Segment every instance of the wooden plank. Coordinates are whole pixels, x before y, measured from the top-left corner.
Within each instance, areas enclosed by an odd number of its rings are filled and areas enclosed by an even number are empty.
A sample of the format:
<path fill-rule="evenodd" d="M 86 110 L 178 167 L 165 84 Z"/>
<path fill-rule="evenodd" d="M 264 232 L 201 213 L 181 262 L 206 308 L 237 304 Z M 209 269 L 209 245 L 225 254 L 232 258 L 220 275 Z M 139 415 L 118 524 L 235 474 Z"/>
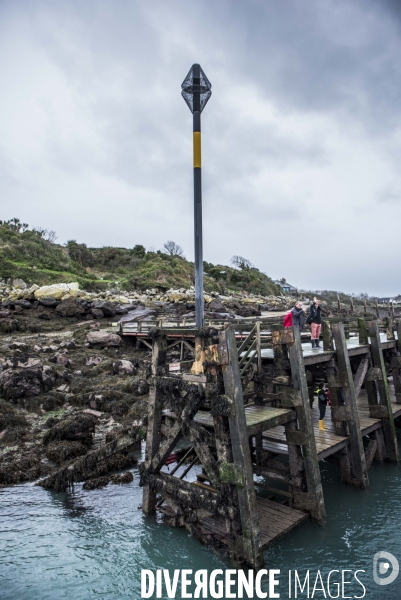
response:
<path fill-rule="evenodd" d="M 206 383 L 206 376 L 202 374 L 183 373 L 182 378 L 183 381 L 185 381 L 197 383 Z"/>
<path fill-rule="evenodd" d="M 293 430 L 295 431 L 287 431 L 286 434 L 286 440 L 288 445 L 294 445 L 303 446 L 307 444 L 307 436 L 305 432 L 297 430 Z"/>
<path fill-rule="evenodd" d="M 355 397 L 358 398 L 359 394 L 365 378 L 368 368 L 369 364 L 369 360 L 366 358 L 362 358 L 360 362 L 356 373 L 354 377 L 354 381 Z"/>
<path fill-rule="evenodd" d="M 289 356 L 291 368 L 291 375 L 293 388 L 300 391 L 303 406 L 296 409 L 298 419 L 299 429 L 305 433 L 307 439 L 302 448 L 305 466 L 305 474 L 307 490 L 310 496 L 314 498 L 314 505 L 311 511 L 314 518 L 318 521 L 323 522 L 326 518 L 322 485 L 312 421 L 308 391 L 300 335 L 297 327 L 294 328 L 294 343 L 288 345 Z M 299 495 L 294 498 L 295 506 L 303 508 L 303 496 Z"/>
<path fill-rule="evenodd" d="M 228 418 L 234 465 L 238 471 L 242 471 L 244 480 L 244 487 L 238 488 L 238 503 L 241 517 L 243 552 L 248 563 L 258 570 L 263 564 L 263 557 L 260 547 L 260 533 L 256 502 L 256 497 L 253 479 L 253 472 L 249 446 L 249 438 L 246 425 L 242 388 L 234 330 L 230 328 L 219 332 L 219 342 L 227 344 L 229 364 L 222 367 L 225 391 L 226 395 L 232 399 L 233 408 Z"/>
<path fill-rule="evenodd" d="M 270 428 L 274 428 L 275 427 L 296 419 L 296 414 L 293 410 L 281 409 L 277 409 L 270 407 L 263 407 L 261 406 L 257 408 L 265 409 L 259 415 L 254 418 L 253 423 L 250 418 L 251 416 L 246 410 L 246 417 L 248 436 L 256 435 Z"/>
<path fill-rule="evenodd" d="M 386 406 L 388 410 L 388 416 L 383 419 L 383 427 L 385 438 L 388 458 L 392 461 L 399 462 L 399 454 L 393 414 L 391 408 L 391 401 L 385 365 L 381 343 L 378 325 L 376 321 L 369 322 L 369 332 L 371 343 L 371 349 L 373 366 L 380 368 L 382 375 L 382 380 L 375 383 L 378 392 L 379 402 L 382 406 Z"/>
<path fill-rule="evenodd" d="M 401 404 L 401 356 L 394 356 L 391 360 L 391 365 L 392 371 L 393 381 L 395 396 L 395 400 L 397 404 Z"/>
<path fill-rule="evenodd" d="M 251 330 L 245 339 L 240 345 L 237 352 L 238 352 L 238 356 L 240 357 L 242 353 L 250 344 L 253 338 L 256 331 L 256 324 Z"/>
<path fill-rule="evenodd" d="M 307 514 L 295 509 L 280 505 L 267 499 L 258 497 L 257 502 L 258 514 L 260 515 L 261 541 L 261 548 L 265 548 L 273 543 L 294 528 L 309 518 Z"/>
<path fill-rule="evenodd" d="M 389 410 L 387 406 L 380 405 L 370 406 L 370 415 L 372 418 L 379 419 L 388 419 L 389 417 Z"/>
<path fill-rule="evenodd" d="M 322 326 L 323 348 L 326 352 L 327 351 L 333 352 L 334 350 L 333 337 L 331 329 L 331 325 L 329 321 L 323 319 Z"/>
<path fill-rule="evenodd" d="M 377 450 L 378 445 L 376 439 L 371 439 L 368 444 L 368 446 L 365 453 L 367 468 L 370 468 Z"/>
<path fill-rule="evenodd" d="M 395 341 L 394 330 L 393 321 L 391 317 L 387 317 L 386 320 L 386 334 L 387 340 Z"/>
<path fill-rule="evenodd" d="M 166 368 L 166 357 L 167 345 L 165 335 L 159 335 L 153 339 L 153 344 L 151 366 L 152 381 L 149 392 L 148 411 L 148 426 L 146 439 L 145 460 L 145 469 L 149 469 L 153 459 L 159 448 L 161 439 L 162 403 L 162 395 L 156 384 L 156 376 L 160 374 L 160 369 Z M 146 514 L 156 511 L 156 494 L 150 487 L 149 483 L 145 483 L 143 487 L 142 511 Z"/>
<path fill-rule="evenodd" d="M 261 373 L 262 368 L 261 355 L 261 336 L 260 325 L 260 321 L 257 321 L 256 326 L 256 342 L 257 362 L 257 369 L 258 373 Z"/>
<path fill-rule="evenodd" d="M 350 406 L 332 406 L 332 410 L 331 410 L 333 417 L 334 420 L 346 422 L 352 420 L 353 416 L 353 414 L 352 410 Z"/>
<path fill-rule="evenodd" d="M 294 410 L 257 405 L 249 405 L 245 407 L 245 415 L 248 433 L 248 437 L 255 435 L 260 432 L 273 428 L 286 423 L 297 418 Z M 212 415 L 207 411 L 198 411 L 194 418 L 195 422 L 210 428 L 214 428 L 214 421 Z M 164 416 L 176 419 L 177 417 L 172 411 L 165 411 Z"/>
<path fill-rule="evenodd" d="M 350 450 L 352 461 L 353 472 L 352 476 L 349 480 L 350 483 L 357 483 L 360 487 L 364 488 L 368 487 L 369 483 L 368 475 L 358 413 L 355 392 L 354 384 L 344 331 L 344 327 L 342 323 L 337 323 L 332 326 L 336 350 L 336 354 L 338 366 L 338 376 L 344 395 L 345 406 L 350 408 L 352 415 L 352 420 L 348 421 L 348 427 L 350 443 Z"/>
<path fill-rule="evenodd" d="M 400 354 L 401 350 L 401 320 L 398 320 L 397 323 L 396 328 L 397 326 L 397 345 L 398 351 Z"/>

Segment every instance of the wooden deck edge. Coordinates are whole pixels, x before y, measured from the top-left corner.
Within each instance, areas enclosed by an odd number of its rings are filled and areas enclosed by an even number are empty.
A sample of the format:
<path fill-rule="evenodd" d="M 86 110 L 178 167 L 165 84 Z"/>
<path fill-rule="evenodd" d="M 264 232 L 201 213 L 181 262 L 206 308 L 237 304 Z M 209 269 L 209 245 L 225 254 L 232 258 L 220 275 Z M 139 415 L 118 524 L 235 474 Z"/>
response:
<path fill-rule="evenodd" d="M 300 524 L 309 519 L 309 513 L 305 512 L 279 504 L 265 498 L 259 496 L 257 499 L 257 505 L 260 529 L 260 547 L 262 551 L 273 544 Z M 263 524 L 264 519 L 262 513 L 267 513 L 272 511 L 272 519 L 276 524 L 280 524 L 282 528 L 279 532 L 271 535 L 264 531 Z M 283 518 L 281 521 L 278 516 L 273 513 L 276 511 L 283 511 Z M 289 522 L 292 518 L 293 522 Z"/>

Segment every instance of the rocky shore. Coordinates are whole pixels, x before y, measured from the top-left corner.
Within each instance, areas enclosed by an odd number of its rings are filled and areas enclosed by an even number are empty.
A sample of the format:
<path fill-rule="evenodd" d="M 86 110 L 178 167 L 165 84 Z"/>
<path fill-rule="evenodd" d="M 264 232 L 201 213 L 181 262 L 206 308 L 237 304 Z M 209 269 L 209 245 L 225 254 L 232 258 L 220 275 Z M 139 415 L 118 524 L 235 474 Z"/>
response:
<path fill-rule="evenodd" d="M 153 320 L 161 317 L 190 319 L 194 313 L 194 289 L 170 290 L 164 293 L 149 289 L 144 293 L 122 291 L 115 289 L 100 293 L 89 293 L 74 283 L 45 286 L 30 286 L 20 280 L 0 282 L 0 485 L 10 485 L 38 479 L 122 434 L 146 414 L 150 371 L 150 350 L 136 350 L 131 342 L 119 336 L 112 324 L 120 320 Z M 213 293 L 205 296 L 205 313 L 208 318 L 228 319 L 261 315 L 264 311 L 287 311 L 295 300 L 289 296 L 265 297 L 245 293 L 226 296 Z M 85 488 L 90 489 L 112 483 L 121 484 L 130 480 L 130 474 L 116 476 L 111 474 L 133 466 L 135 460 L 131 455 L 121 453 L 101 463 L 103 468 L 87 474 Z M 330 307 L 325 307 L 326 314 L 332 314 Z"/>

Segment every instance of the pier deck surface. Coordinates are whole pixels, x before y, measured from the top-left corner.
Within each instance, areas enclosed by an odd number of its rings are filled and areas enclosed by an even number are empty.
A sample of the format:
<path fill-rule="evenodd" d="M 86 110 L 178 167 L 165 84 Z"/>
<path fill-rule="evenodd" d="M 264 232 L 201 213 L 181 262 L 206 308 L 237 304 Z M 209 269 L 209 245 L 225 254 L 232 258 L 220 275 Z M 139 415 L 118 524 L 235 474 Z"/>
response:
<path fill-rule="evenodd" d="M 349 441 L 348 437 L 340 436 L 335 433 L 333 422 L 331 416 L 331 408 L 327 405 L 325 420 L 326 431 L 319 430 L 319 411 L 316 401 L 312 410 L 312 417 L 317 450 L 319 461 L 327 457 L 348 445 Z M 369 417 L 369 410 L 366 391 L 362 389 L 357 400 L 358 413 L 362 435 L 367 435 L 381 426 L 381 419 L 373 418 Z M 286 443 L 284 426 L 279 426 L 263 433 L 263 447 L 265 450 L 279 454 L 288 454 L 288 447 Z M 401 416 L 401 404 L 396 404 L 393 385 L 390 385 L 390 393 L 392 404 L 392 409 L 394 417 Z"/>
<path fill-rule="evenodd" d="M 266 548 L 299 524 L 308 519 L 309 515 L 301 511 L 259 496 L 257 498 L 257 506 L 260 530 L 260 540 L 262 549 Z"/>
<path fill-rule="evenodd" d="M 257 498 L 257 507 L 260 532 L 260 547 L 264 549 L 275 542 L 291 530 L 309 518 L 308 514 L 304 512 L 270 500 L 259 496 Z M 217 534 L 223 538 L 227 535 L 225 528 L 225 524 L 223 519 L 207 518 L 200 521 L 203 527 L 212 533 Z"/>
<path fill-rule="evenodd" d="M 302 343 L 302 348 L 305 365 L 321 362 L 328 362 L 333 356 L 333 351 L 325 351 L 322 346 L 322 342 L 320 342 L 320 347 L 316 349 L 312 349 L 310 341 L 306 343 Z M 361 354 L 369 352 L 369 345 L 363 345 L 359 344 L 359 337 L 351 337 L 346 340 L 348 351 L 350 356 Z M 381 344 L 383 349 L 393 348 L 397 342 L 394 340 L 388 340 L 386 334 L 382 332 L 380 335 Z M 274 357 L 272 348 L 266 348 L 261 350 L 261 359 L 273 360 Z M 253 351 L 249 354 L 251 355 Z"/>
<path fill-rule="evenodd" d="M 288 409 L 254 405 L 245 406 L 245 414 L 248 433 L 249 436 L 255 435 L 262 432 L 286 423 L 295 419 L 296 415 L 294 410 Z M 193 420 L 204 427 L 213 428 L 213 417 L 208 411 L 198 411 Z M 170 418 L 176 418 L 175 414 L 171 411 L 163 413 Z"/>

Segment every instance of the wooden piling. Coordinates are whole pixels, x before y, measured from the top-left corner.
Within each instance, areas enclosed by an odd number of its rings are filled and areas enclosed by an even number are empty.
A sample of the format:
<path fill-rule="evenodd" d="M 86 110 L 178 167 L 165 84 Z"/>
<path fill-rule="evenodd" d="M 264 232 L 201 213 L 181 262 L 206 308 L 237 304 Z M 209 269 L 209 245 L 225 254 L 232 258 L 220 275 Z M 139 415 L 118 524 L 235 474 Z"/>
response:
<path fill-rule="evenodd" d="M 382 418 L 388 458 L 392 461 L 399 462 L 399 454 L 391 402 L 386 370 L 380 338 L 380 335 L 377 321 L 371 321 L 369 324 L 369 332 L 371 343 L 371 350 L 373 366 L 379 371 L 378 377 L 375 381 L 378 393 L 379 407 L 376 408 L 370 405 L 370 416 L 378 418 Z"/>
<path fill-rule="evenodd" d="M 293 326 L 293 342 L 288 344 L 289 357 L 291 368 L 291 378 L 296 398 L 296 410 L 300 435 L 302 451 L 305 465 L 305 474 L 307 490 L 305 493 L 301 493 L 294 498 L 294 506 L 300 508 L 305 508 L 309 510 L 314 518 L 319 522 L 324 523 L 326 516 L 323 492 L 312 419 L 310 407 L 307 383 L 302 348 L 300 336 L 298 327 Z"/>
<path fill-rule="evenodd" d="M 228 417 L 234 468 L 238 478 L 237 490 L 242 530 L 242 549 L 248 563 L 258 570 L 263 564 L 263 557 L 260 547 L 260 533 L 253 476 L 253 471 L 250 453 L 244 407 L 241 379 L 234 330 L 230 328 L 219 333 L 219 341 L 220 345 L 227 348 L 228 364 L 222 366 L 225 390 L 226 394 L 232 401 L 232 408 Z"/>
<path fill-rule="evenodd" d="M 145 460 L 145 468 L 149 469 L 153 459 L 160 446 L 161 438 L 162 402 L 161 395 L 156 383 L 156 377 L 166 373 L 160 371 L 165 369 L 167 344 L 165 336 L 160 334 L 153 339 L 153 346 L 151 368 L 152 381 L 149 391 L 149 400 L 148 409 L 149 419 L 146 439 Z M 145 515 L 155 511 L 156 505 L 156 494 L 151 489 L 148 482 L 143 487 L 143 494 L 142 509 Z"/>
<path fill-rule="evenodd" d="M 334 351 L 333 338 L 330 321 L 324 320 L 323 319 L 322 326 L 323 348 L 324 351 Z"/>
<path fill-rule="evenodd" d="M 401 355 L 391 357 L 391 364 L 393 380 L 396 402 L 397 404 L 401 404 Z"/>
<path fill-rule="evenodd" d="M 387 317 L 386 320 L 386 334 L 387 340 L 391 341 L 395 340 L 394 329 L 393 321 L 391 317 Z"/>
<path fill-rule="evenodd" d="M 367 345 L 368 343 L 368 332 L 365 318 L 358 318 L 358 323 L 359 343 L 361 345 Z"/>
<path fill-rule="evenodd" d="M 350 442 L 351 460 L 353 469 L 353 476 L 350 482 L 364 488 L 368 487 L 369 483 L 364 450 L 357 408 L 354 384 L 348 353 L 343 323 L 335 323 L 333 326 L 333 334 L 336 348 L 336 352 L 338 367 L 338 377 L 343 391 L 345 403 L 345 407 L 332 407 L 333 417 L 338 420 L 342 420 L 347 422 Z"/>

